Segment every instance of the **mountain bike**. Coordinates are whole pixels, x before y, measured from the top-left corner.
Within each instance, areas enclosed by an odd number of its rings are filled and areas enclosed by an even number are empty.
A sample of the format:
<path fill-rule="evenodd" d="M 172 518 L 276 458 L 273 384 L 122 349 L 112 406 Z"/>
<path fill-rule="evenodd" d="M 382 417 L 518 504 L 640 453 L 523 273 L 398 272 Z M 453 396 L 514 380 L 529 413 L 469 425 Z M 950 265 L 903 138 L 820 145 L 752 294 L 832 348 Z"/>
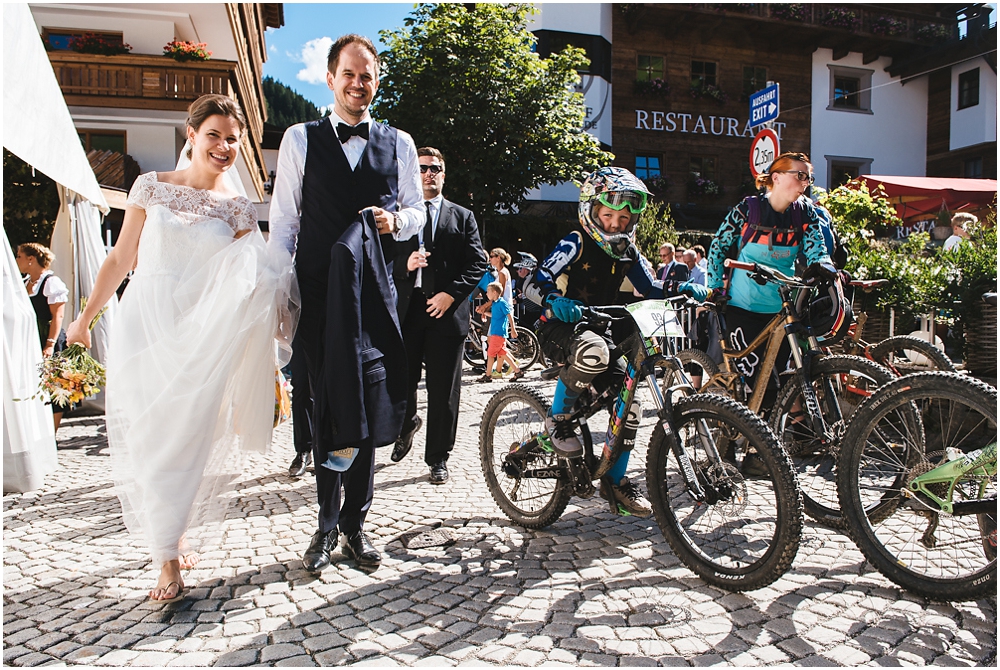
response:
<path fill-rule="evenodd" d="M 586 328 L 602 333 L 616 320 L 628 334 L 612 349 L 612 361 L 624 355 L 627 369 L 623 381 L 611 388 L 585 390 L 575 405 L 570 419 L 578 424 L 584 445 L 587 481 L 577 481 L 568 462 L 556 455 L 543 425 L 550 403 L 535 388 L 512 383 L 494 395 L 486 406 L 480 432 L 481 463 L 489 491 L 504 515 L 525 528 L 544 528 L 559 519 L 574 494 L 593 495 L 593 481 L 616 461 L 625 448 L 621 430 L 642 380 L 652 394 L 657 420 L 647 451 L 646 481 L 657 524 L 676 556 L 707 582 L 731 591 L 753 590 L 774 582 L 789 568 L 797 551 L 802 527 L 801 498 L 789 460 L 764 422 L 730 397 L 695 394 L 674 351 L 663 353 L 658 343 L 670 344 L 682 331 L 668 300 L 649 300 L 622 307 L 583 308 L 584 318 L 576 326 L 577 332 Z M 606 408 L 611 417 L 606 448 L 597 457 L 587 419 Z M 656 369 L 663 367 L 680 376 L 680 382 L 663 394 L 657 383 Z M 742 467 L 751 453 L 762 465 L 754 474 L 743 474 Z M 543 373 L 551 379 L 559 372 L 556 367 Z"/>
<path fill-rule="evenodd" d="M 895 379 L 892 373 L 873 361 L 856 356 L 827 354 L 821 348 L 817 338 L 809 333 L 795 306 L 795 291 L 809 288 L 810 284 L 801 278 L 788 276 L 766 266 L 726 259 L 726 267 L 746 270 L 755 281 L 777 284 L 783 307 L 751 343 L 738 350 L 730 349 L 723 309 L 711 303 L 697 304 L 717 312 L 716 333 L 724 356 L 721 368 L 702 351 L 694 349 L 682 350 L 678 355 L 696 381 L 700 392 L 721 394 L 734 398 L 765 418 L 791 459 L 803 496 L 804 512 L 822 525 L 834 528 L 843 528 L 834 475 L 837 454 L 847 425 L 855 408 L 879 386 Z M 786 378 L 773 405 L 764 408 L 764 397 L 781 346 L 786 340 L 789 344 L 793 369 L 783 374 Z M 756 386 L 749 390 L 737 362 L 766 344 L 766 352 L 760 360 Z M 665 374 L 664 387 L 676 384 L 675 377 Z"/>
<path fill-rule="evenodd" d="M 838 492 L 850 536 L 873 566 L 894 583 L 923 596 L 934 600 L 963 600 L 996 595 L 997 437 L 997 389 L 968 376 L 945 372 L 923 372 L 903 377 L 879 389 L 858 408 L 843 440 L 837 471 Z"/>
<path fill-rule="evenodd" d="M 915 372 L 936 370 L 956 372 L 957 368 L 947 355 L 928 341 L 911 335 L 895 335 L 873 344 L 862 340 L 862 334 L 868 317 L 864 311 L 856 315 L 856 323 L 850 327 L 849 334 L 840 345 L 839 350 L 845 354 L 861 356 L 887 367 L 896 377 Z M 849 286 L 869 291 L 888 282 L 881 280 L 854 280 L 847 282 Z"/>

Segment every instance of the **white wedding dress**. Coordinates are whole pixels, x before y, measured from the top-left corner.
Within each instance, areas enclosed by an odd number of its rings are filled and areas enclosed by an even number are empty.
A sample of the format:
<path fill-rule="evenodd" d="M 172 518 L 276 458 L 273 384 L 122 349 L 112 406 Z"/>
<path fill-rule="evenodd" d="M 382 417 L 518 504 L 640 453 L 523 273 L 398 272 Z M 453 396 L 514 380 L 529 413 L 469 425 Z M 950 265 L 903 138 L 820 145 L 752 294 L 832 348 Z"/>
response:
<path fill-rule="evenodd" d="M 127 202 L 147 212 L 138 247 L 137 265 L 121 301 L 110 335 L 106 413 L 114 479 L 128 529 L 148 542 L 156 565 L 177 557 L 182 534 L 194 550 L 217 531 L 225 512 L 226 494 L 240 477 L 246 452 L 265 452 L 269 446 L 273 423 L 276 357 L 275 336 L 282 327 L 286 346 L 290 341 L 286 306 L 293 283 L 290 257 L 283 250 L 269 250 L 258 229 L 254 205 L 244 197 L 225 199 L 207 191 L 160 182 L 154 172 L 137 178 Z M 237 239 L 236 233 L 251 231 Z"/>

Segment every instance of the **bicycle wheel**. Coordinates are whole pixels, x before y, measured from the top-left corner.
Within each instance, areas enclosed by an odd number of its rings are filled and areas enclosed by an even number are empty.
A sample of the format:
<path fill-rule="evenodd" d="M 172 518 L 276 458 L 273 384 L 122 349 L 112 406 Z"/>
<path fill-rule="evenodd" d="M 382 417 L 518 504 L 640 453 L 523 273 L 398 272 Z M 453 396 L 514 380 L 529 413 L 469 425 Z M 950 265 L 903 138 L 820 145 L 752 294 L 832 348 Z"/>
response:
<path fill-rule="evenodd" d="M 504 514 L 517 524 L 527 528 L 542 528 L 556 521 L 564 511 L 572 495 L 572 487 L 561 479 L 525 477 L 519 476 L 524 470 L 559 466 L 557 457 L 537 444 L 521 450 L 517 459 L 510 459 L 509 455 L 513 447 L 529 442 L 536 435 L 544 432 L 544 419 L 548 411 L 548 401 L 537 391 L 521 384 L 510 384 L 493 396 L 486 406 L 480 430 L 480 452 L 482 469 L 491 495 Z"/>
<path fill-rule="evenodd" d="M 690 379 L 696 390 L 700 390 L 701 386 L 713 375 L 719 372 L 718 365 L 703 351 L 691 348 L 679 351 L 676 355 L 682 364 L 687 375 Z M 665 370 L 661 385 L 662 392 L 665 394 L 669 388 L 684 383 L 680 374 L 669 367 L 664 366 Z M 675 395 L 675 399 L 680 396 Z"/>
<path fill-rule="evenodd" d="M 674 434 L 667 436 L 660 424 L 655 428 L 647 454 L 646 483 L 658 525 L 677 557 L 706 582 L 730 591 L 752 590 L 771 584 L 788 570 L 797 552 L 802 528 L 801 498 L 789 460 L 763 420 L 732 399 L 714 394 L 698 394 L 679 399 L 674 408 Z M 696 478 L 709 495 L 701 502 L 690 492 L 679 458 L 680 443 L 687 449 Z M 729 454 L 721 465 L 713 465 L 703 441 L 710 437 L 720 454 Z M 762 468 L 752 473 L 743 474 L 747 453 L 756 453 Z"/>
<path fill-rule="evenodd" d="M 864 358 L 844 355 L 831 355 L 813 361 L 811 371 L 812 384 L 833 442 L 824 444 L 816 433 L 807 414 L 792 414 L 792 407 L 805 408 L 797 379 L 789 380 L 781 389 L 769 417 L 769 424 L 790 457 L 803 495 L 804 512 L 823 526 L 842 530 L 845 526 L 836 490 L 835 468 L 840 441 L 857 406 L 878 387 L 896 379 L 888 370 Z M 826 395 L 832 391 L 841 415 L 839 421 L 831 411 L 830 400 Z"/>
<path fill-rule="evenodd" d="M 517 339 L 513 340 L 508 340 L 508 346 L 512 355 L 521 369 L 527 370 L 540 360 L 541 350 L 537 337 L 530 329 L 520 326 L 516 326 Z"/>
<path fill-rule="evenodd" d="M 471 329 L 463 345 L 463 359 L 473 367 L 485 367 L 485 351 L 482 340 L 479 336 L 479 332 L 474 329 Z"/>
<path fill-rule="evenodd" d="M 941 371 L 956 372 L 957 370 L 951 359 L 928 341 L 908 335 L 890 337 L 868 348 L 868 354 L 872 359 L 888 368 L 898 376 L 924 371 L 940 370 Z"/>
<path fill-rule="evenodd" d="M 969 474 L 957 481 L 951 498 L 955 502 L 992 499 L 991 513 L 953 515 L 931 509 L 931 505 L 903 493 L 911 479 L 949 460 L 946 449 L 968 453 L 997 442 L 997 390 L 975 379 L 952 373 L 930 372 L 906 376 L 884 387 L 859 407 L 844 439 L 837 479 L 839 493 L 850 535 L 868 560 L 889 580 L 924 597 L 939 600 L 967 600 L 996 594 L 996 506 L 997 484 L 995 459 L 990 476 Z M 934 484 L 934 495 L 948 498 L 947 485 Z M 890 506 L 881 502 L 889 499 L 895 502 Z"/>

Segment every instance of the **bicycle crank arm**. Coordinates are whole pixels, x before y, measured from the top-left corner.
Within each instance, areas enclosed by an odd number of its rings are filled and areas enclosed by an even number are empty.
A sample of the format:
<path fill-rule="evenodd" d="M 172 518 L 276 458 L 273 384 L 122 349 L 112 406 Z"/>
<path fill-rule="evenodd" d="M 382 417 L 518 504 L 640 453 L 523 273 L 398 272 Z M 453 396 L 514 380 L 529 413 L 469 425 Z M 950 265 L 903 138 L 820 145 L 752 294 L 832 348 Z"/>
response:
<path fill-rule="evenodd" d="M 554 466 L 550 467 L 528 469 L 520 474 L 520 478 L 555 479 L 559 479 L 564 478 L 568 480 L 570 476 L 566 469 L 561 467 Z"/>

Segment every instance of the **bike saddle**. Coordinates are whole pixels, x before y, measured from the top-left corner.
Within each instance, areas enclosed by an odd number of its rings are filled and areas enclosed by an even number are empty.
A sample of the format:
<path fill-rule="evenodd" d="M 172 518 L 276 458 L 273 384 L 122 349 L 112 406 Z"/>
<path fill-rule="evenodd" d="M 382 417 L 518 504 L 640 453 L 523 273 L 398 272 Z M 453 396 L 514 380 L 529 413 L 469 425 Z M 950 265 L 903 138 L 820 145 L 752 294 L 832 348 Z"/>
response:
<path fill-rule="evenodd" d="M 561 365 L 557 365 L 541 371 L 540 376 L 542 380 L 549 381 L 556 379 L 558 377 L 563 366 Z"/>

